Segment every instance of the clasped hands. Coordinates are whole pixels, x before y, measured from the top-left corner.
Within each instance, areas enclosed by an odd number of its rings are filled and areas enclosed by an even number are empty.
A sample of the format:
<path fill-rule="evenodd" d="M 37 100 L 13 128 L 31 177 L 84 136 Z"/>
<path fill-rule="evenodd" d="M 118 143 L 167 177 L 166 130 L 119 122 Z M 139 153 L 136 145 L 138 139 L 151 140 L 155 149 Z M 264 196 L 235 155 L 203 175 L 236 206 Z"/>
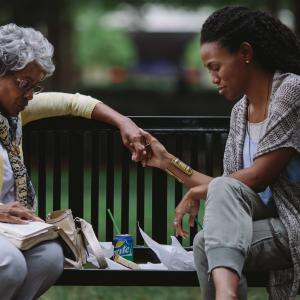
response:
<path fill-rule="evenodd" d="M 143 148 L 137 148 L 142 150 L 138 153 L 137 151 L 132 155 L 133 160 L 137 161 L 141 161 L 143 166 L 149 166 L 159 168 L 166 171 L 169 162 L 174 156 L 167 151 L 166 149 L 157 139 L 147 132 L 139 128 L 139 132 L 142 136 L 140 140 L 142 144 Z M 188 237 L 188 232 L 184 230 L 182 224 L 183 218 L 185 214 L 189 214 L 189 226 L 194 227 L 195 219 L 198 213 L 200 204 L 200 199 L 203 194 L 203 190 L 207 188 L 206 186 L 200 185 L 192 188 L 186 193 L 180 202 L 177 206 L 175 210 L 175 215 L 173 223 L 174 228 L 176 232 L 176 236 L 180 236 L 184 238 Z M 131 149 L 136 149 L 133 143 Z"/>
<path fill-rule="evenodd" d="M 151 150 L 149 146 L 151 146 L 147 142 L 143 134 L 144 131 L 140 128 L 129 118 L 124 118 L 123 124 L 122 125 L 120 129 L 120 132 L 123 143 L 130 151 L 132 156 L 132 160 L 136 162 L 143 161 L 144 161 L 150 158 L 151 154 Z"/>

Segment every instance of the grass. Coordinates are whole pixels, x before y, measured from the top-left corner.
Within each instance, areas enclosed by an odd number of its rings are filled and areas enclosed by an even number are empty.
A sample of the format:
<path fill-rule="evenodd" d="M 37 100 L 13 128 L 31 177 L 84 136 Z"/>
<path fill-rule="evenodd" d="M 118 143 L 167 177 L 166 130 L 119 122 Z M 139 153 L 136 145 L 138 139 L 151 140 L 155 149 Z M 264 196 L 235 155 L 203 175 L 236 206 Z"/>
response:
<path fill-rule="evenodd" d="M 166 300 L 201 300 L 200 289 L 196 287 L 124 287 L 53 287 L 39 299 L 44 300 L 51 300 L 55 299 L 60 300 L 83 300 L 85 299 L 94 300 L 155 300 L 153 299 Z M 268 298 L 265 289 L 259 288 L 251 288 L 249 292 L 248 300 L 264 300 Z"/>

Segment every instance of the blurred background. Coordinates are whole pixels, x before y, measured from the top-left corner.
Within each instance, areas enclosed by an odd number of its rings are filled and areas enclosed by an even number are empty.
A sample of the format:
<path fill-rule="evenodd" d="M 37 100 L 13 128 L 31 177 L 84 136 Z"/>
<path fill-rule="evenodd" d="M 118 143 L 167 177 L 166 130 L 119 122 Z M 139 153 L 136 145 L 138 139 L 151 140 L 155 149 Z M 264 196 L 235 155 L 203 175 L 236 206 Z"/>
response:
<path fill-rule="evenodd" d="M 1 1 L 0 23 L 14 22 L 20 25 L 31 26 L 43 32 L 55 47 L 55 56 L 56 70 L 54 76 L 45 82 L 47 90 L 85 93 L 100 99 L 126 115 L 228 115 L 232 106 L 220 97 L 209 82 L 206 71 L 202 67 L 199 55 L 199 32 L 204 21 L 215 8 L 230 4 L 238 4 L 267 10 L 277 16 L 299 35 L 300 31 L 300 0 L 246 0 L 237 2 L 233 0 L 170 0 L 159 1 L 133 0 L 122 1 L 112 0 L 54 0 L 48 1 L 26 0 Z"/>
<path fill-rule="evenodd" d="M 230 115 L 231 105 L 220 96 L 210 83 L 199 58 L 199 34 L 202 24 L 211 12 L 225 5 L 236 4 L 267 10 L 279 18 L 299 36 L 300 32 L 300 0 L 166 0 L 162 1 L 130 0 L 125 1 L 109 0 L 13 0 L 5 1 L 1 0 L 0 25 L 12 22 L 25 26 L 31 26 L 43 32 L 54 46 L 56 70 L 54 75 L 45 81 L 46 91 L 80 92 L 96 97 L 126 115 Z M 156 299 L 189 300 L 200 299 L 199 288 L 163 287 L 55 287 L 42 296 L 42 300 L 62 299 L 67 300 L 96 299 L 151 300 Z M 264 289 L 250 289 L 249 300 L 267 300 L 267 295 Z"/>

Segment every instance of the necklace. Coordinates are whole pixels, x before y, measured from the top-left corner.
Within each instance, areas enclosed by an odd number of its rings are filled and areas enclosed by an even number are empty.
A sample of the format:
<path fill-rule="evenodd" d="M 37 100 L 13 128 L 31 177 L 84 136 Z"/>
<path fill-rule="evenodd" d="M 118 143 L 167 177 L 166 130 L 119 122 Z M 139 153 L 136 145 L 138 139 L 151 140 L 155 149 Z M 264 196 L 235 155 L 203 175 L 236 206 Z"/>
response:
<path fill-rule="evenodd" d="M 260 139 L 261 139 L 263 130 L 262 130 L 265 126 L 264 121 L 266 120 L 267 114 L 267 109 L 269 101 L 270 94 L 271 88 L 270 84 L 270 80 L 268 80 L 268 88 L 266 101 L 264 109 L 263 122 L 261 122 L 259 130 L 258 138 L 257 143 L 259 143 Z M 253 158 L 255 154 L 252 155 L 251 152 L 251 144 L 250 127 L 250 123 L 249 118 L 250 120 L 250 106 L 248 103 L 247 112 L 247 124 L 246 129 L 248 136 L 248 152 L 250 161 L 250 165 L 254 164 L 253 163 Z"/>

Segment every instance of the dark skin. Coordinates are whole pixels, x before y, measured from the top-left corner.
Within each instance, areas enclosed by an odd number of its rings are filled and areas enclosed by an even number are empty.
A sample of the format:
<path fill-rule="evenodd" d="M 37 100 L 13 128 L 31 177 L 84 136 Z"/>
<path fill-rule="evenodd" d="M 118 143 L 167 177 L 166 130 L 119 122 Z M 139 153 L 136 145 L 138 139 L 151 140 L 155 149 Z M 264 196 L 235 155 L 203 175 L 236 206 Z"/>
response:
<path fill-rule="evenodd" d="M 254 61 L 253 49 L 249 43 L 245 42 L 241 44 L 239 49 L 236 53 L 231 53 L 217 42 L 212 42 L 208 43 L 204 43 L 201 48 L 201 58 L 204 65 L 208 70 L 212 81 L 217 87 L 221 95 L 232 101 L 242 95 L 246 95 L 249 102 L 249 121 L 254 123 L 263 121 L 266 117 L 273 74 L 260 68 Z M 189 214 L 189 225 L 194 226 L 195 217 L 198 212 L 200 199 L 205 199 L 207 194 L 208 185 L 213 178 L 194 170 L 193 174 L 189 177 L 174 167 L 170 162 L 174 156 L 166 150 L 164 146 L 156 139 L 148 133 L 143 132 L 147 142 L 151 144 L 152 156 L 149 160 L 143 162 L 144 165 L 160 168 L 161 170 L 169 169 L 178 177 L 182 180 L 189 190 L 175 209 L 175 221 L 174 225 L 177 236 L 187 237 L 188 233 L 182 227 L 182 221 L 185 214 Z M 229 175 L 231 177 L 239 180 L 257 192 L 262 191 L 278 177 L 293 156 L 294 152 L 293 148 L 282 148 L 257 157 L 253 162 L 252 166 L 238 171 Z M 234 271 L 222 267 L 213 269 L 212 275 L 216 290 L 216 300 L 222 300 L 237 299 L 237 292 L 239 277 Z"/>
<path fill-rule="evenodd" d="M 25 68 L 19 71 L 13 72 L 0 77 L 0 110 L 8 116 L 17 117 L 19 113 L 25 109 L 29 102 L 33 97 L 33 91 L 35 86 L 40 84 L 45 76 L 45 74 L 41 67 L 35 63 L 29 63 Z M 119 128 L 123 143 L 131 150 L 133 161 L 139 161 L 146 158 L 147 154 L 144 144 L 145 140 L 140 130 L 133 121 L 117 112 L 103 103 L 97 103 L 91 115 L 93 119 L 108 123 Z M 13 202 L 15 203 L 3 204 L 0 205 L 0 222 L 15 223 L 27 223 L 32 220 L 37 221 L 43 221 L 31 210 L 26 208 L 19 203 Z M 20 88 L 20 81 L 25 84 L 25 89 Z"/>
<path fill-rule="evenodd" d="M 16 116 L 26 107 L 28 103 L 33 97 L 33 92 L 31 88 L 25 93 L 18 89 L 17 84 L 17 77 L 26 80 L 31 81 L 33 87 L 41 81 L 44 76 L 41 68 L 33 64 L 29 64 L 27 67 L 20 71 L 15 73 L 0 77 L 0 104 L 1 110 L 5 113 L 10 116 Z M 25 207 L 16 201 L 12 203 L 0 205 L 0 222 L 14 223 L 21 224 L 25 224 L 31 221 L 42 221 L 39 217 L 35 215 L 33 211 Z"/>

